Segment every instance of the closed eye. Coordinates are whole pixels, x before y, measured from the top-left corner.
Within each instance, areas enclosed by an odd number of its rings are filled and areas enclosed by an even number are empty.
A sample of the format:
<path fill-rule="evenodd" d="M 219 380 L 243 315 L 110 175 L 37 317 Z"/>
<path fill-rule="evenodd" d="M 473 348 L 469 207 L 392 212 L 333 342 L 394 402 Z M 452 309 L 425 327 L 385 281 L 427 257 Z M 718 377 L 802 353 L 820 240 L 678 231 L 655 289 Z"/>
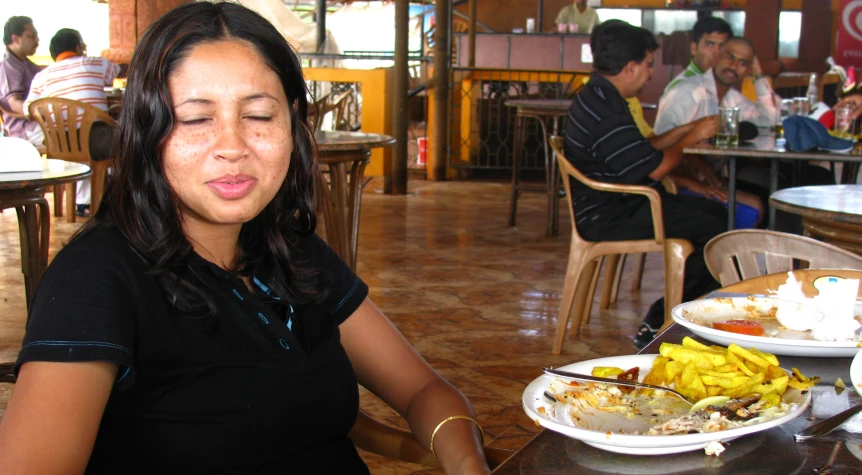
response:
<path fill-rule="evenodd" d="M 179 122 L 184 125 L 195 125 L 202 124 L 210 119 L 207 118 L 198 118 L 194 119 L 180 120 Z"/>
<path fill-rule="evenodd" d="M 267 122 L 272 121 L 272 117 L 268 116 L 247 116 L 246 118 L 257 121 Z"/>

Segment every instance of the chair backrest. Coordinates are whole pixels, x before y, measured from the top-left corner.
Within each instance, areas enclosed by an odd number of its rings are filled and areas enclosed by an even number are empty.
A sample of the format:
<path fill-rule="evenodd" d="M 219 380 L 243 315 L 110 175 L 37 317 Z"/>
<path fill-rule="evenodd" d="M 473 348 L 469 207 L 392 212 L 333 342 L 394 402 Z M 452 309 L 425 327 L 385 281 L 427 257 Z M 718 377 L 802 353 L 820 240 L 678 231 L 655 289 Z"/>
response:
<path fill-rule="evenodd" d="M 626 185 L 606 183 L 593 180 L 587 177 L 574 167 L 565 156 L 563 149 L 563 138 L 558 136 L 551 136 L 550 144 L 556 156 L 567 197 L 567 201 L 573 228 L 573 240 L 584 241 L 579 235 L 575 224 L 576 218 L 573 204 L 570 178 L 574 178 L 586 186 L 598 191 L 631 194 L 638 194 L 646 196 L 650 202 L 652 214 L 655 239 L 660 245 L 665 239 L 660 195 L 656 190 L 646 186 Z"/>
<path fill-rule="evenodd" d="M 707 243 L 704 250 L 705 260 L 711 274 L 724 286 L 763 275 L 785 272 L 800 268 L 820 269 L 827 268 L 862 269 L 862 257 L 833 245 L 802 236 L 772 231 L 752 229 L 746 229 L 727 232 L 717 236 Z"/>
<path fill-rule="evenodd" d="M 94 122 L 101 121 L 111 126 L 116 126 L 116 122 L 108 113 L 89 104 L 74 100 L 56 97 L 45 97 L 32 102 L 29 106 L 29 115 L 40 124 L 45 136 L 45 142 L 48 157 L 87 164 L 91 163 L 89 137 L 90 131 Z"/>

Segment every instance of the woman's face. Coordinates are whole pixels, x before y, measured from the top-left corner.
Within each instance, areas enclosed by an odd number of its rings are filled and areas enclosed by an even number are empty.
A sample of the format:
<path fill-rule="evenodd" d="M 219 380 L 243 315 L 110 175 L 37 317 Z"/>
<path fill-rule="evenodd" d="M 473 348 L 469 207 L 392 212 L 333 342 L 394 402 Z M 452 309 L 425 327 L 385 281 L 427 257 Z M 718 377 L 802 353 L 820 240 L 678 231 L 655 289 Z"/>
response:
<path fill-rule="evenodd" d="M 196 45 L 168 78 L 168 85 L 176 122 L 163 151 L 163 167 L 168 182 L 179 201 L 184 227 L 188 233 L 191 227 L 200 230 L 222 225 L 240 225 L 256 217 L 275 196 L 286 177 L 293 147 L 289 105 L 279 78 L 266 64 L 254 48 L 236 40 Z"/>

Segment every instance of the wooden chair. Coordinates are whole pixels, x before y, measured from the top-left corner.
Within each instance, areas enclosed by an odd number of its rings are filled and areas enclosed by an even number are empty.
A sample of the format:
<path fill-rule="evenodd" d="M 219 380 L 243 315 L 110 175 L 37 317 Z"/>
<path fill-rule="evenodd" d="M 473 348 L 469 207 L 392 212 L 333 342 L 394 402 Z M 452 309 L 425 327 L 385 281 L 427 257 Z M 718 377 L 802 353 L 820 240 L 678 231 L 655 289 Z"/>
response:
<path fill-rule="evenodd" d="M 559 354 L 562 348 L 566 327 L 574 309 L 572 334 L 579 334 L 583 316 L 589 312 L 596 283 L 599 260 L 604 256 L 632 253 L 663 252 L 665 268 L 665 322 L 670 322 L 670 310 L 682 301 L 683 280 L 685 259 L 694 251 L 691 243 L 682 239 L 665 239 L 660 194 L 650 187 L 613 184 L 591 180 L 578 171 L 566 158 L 562 149 L 563 139 L 555 136 L 550 139 L 560 170 L 567 196 L 572 197 L 571 182 L 572 177 L 590 188 L 600 191 L 643 195 L 649 200 L 653 219 L 654 239 L 640 240 L 589 242 L 580 237 L 575 224 L 576 217 L 571 198 L 566 200 L 572 224 L 572 234 L 568 264 L 560 311 L 552 349 L 553 354 Z"/>
<path fill-rule="evenodd" d="M 718 235 L 707 243 L 704 250 L 705 260 L 710 273 L 724 286 L 763 275 L 790 271 L 799 267 L 817 269 L 836 268 L 862 269 L 862 256 L 829 244 L 807 237 L 773 231 L 752 229 L 744 229 L 731 231 Z"/>
<path fill-rule="evenodd" d="M 47 97 L 32 102 L 29 106 L 30 116 L 38 122 L 43 129 L 48 157 L 87 164 L 93 171 L 91 178 L 91 214 L 96 214 L 102 195 L 106 176 L 111 160 L 93 161 L 90 154 L 89 134 L 94 122 L 101 121 L 112 127 L 116 127 L 116 122 L 108 113 L 88 104 L 78 101 L 63 98 Z M 75 183 L 65 185 L 66 197 L 66 222 L 75 222 Z M 54 193 L 55 216 L 63 216 L 59 213 L 62 208 L 62 186 L 55 186 Z"/>

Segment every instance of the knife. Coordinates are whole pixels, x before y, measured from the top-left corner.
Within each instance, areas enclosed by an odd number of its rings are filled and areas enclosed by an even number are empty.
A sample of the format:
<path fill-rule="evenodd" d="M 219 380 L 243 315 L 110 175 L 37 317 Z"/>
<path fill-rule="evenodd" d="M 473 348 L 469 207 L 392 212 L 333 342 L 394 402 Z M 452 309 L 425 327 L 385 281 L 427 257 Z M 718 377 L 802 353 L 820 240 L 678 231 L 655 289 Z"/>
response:
<path fill-rule="evenodd" d="M 853 416 L 862 411 L 862 404 L 857 405 L 838 414 L 830 417 L 820 422 L 814 424 L 793 435 L 797 442 L 806 440 L 815 437 L 824 435 L 837 428 Z"/>

